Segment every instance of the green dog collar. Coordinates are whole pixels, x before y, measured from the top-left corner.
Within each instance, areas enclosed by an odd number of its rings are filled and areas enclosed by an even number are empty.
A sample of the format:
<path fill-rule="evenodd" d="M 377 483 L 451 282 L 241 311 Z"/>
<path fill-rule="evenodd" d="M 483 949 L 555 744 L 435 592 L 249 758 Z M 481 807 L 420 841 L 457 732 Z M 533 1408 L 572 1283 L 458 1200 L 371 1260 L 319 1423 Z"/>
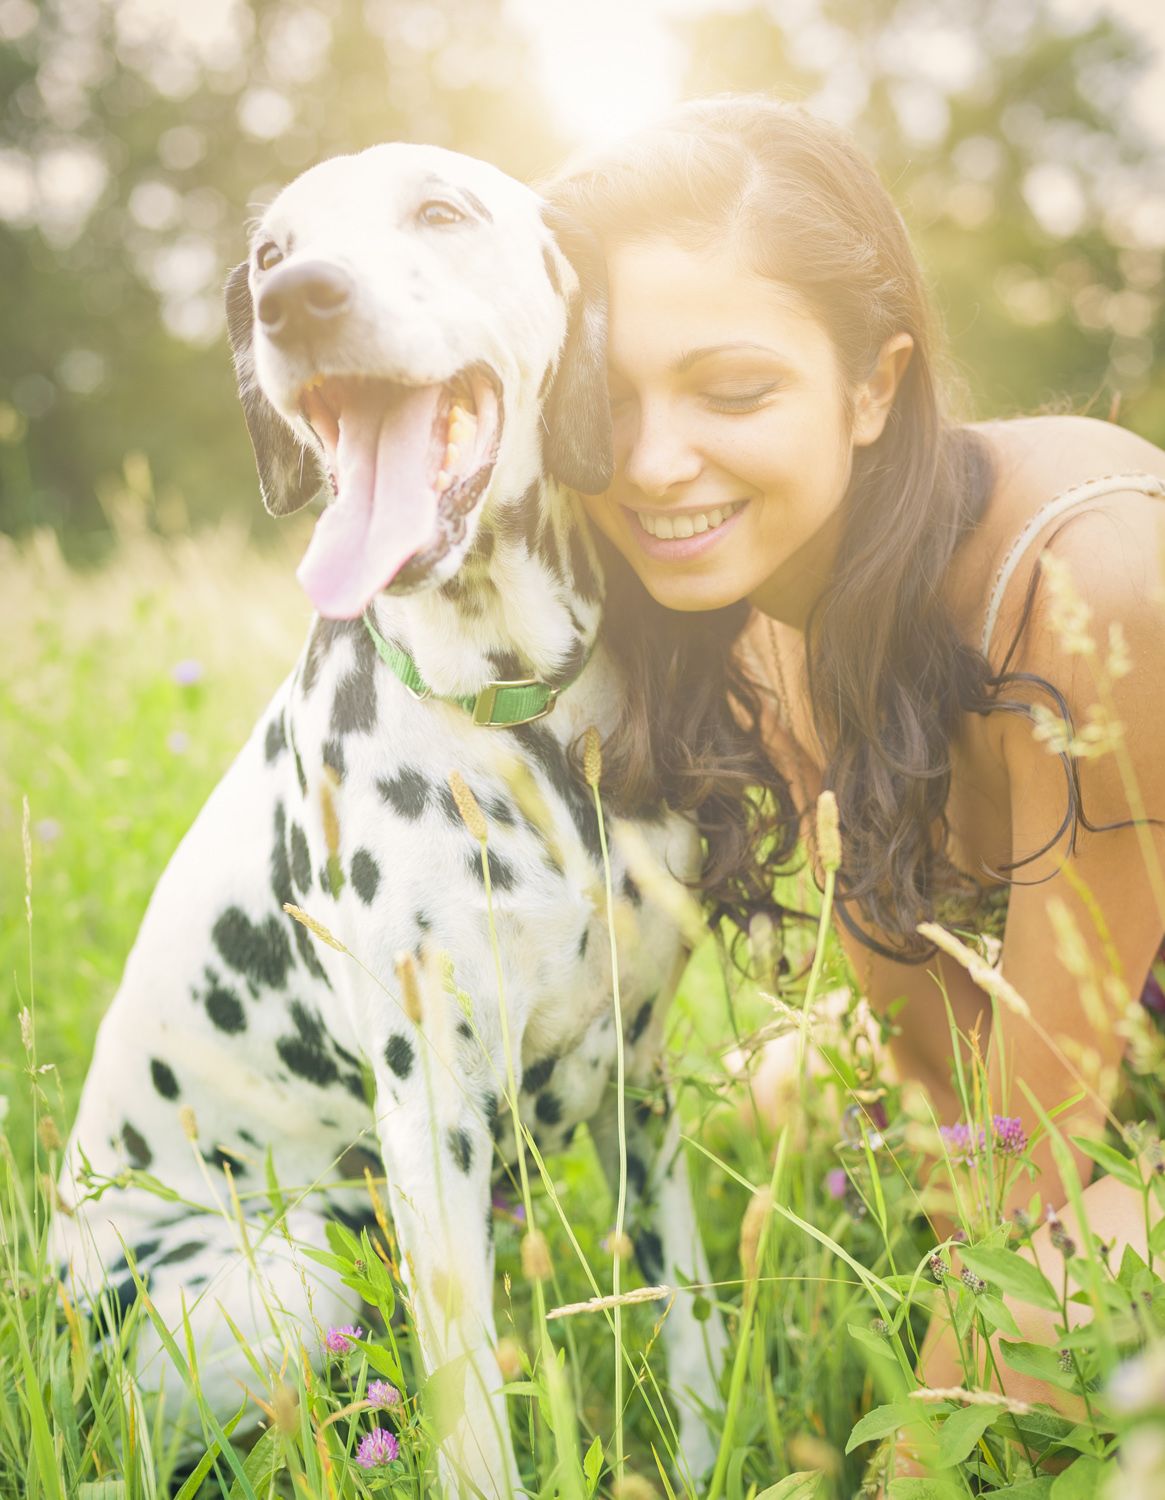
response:
<path fill-rule="evenodd" d="M 380 657 L 415 698 L 422 701 L 429 699 L 455 704 L 470 714 L 475 724 L 485 727 L 515 727 L 543 718 L 551 712 L 560 694 L 575 681 L 581 672 L 567 682 L 553 688 L 535 677 L 488 682 L 477 694 L 443 696 L 435 694 L 421 676 L 411 656 L 384 639 L 365 614 L 364 623 Z"/>

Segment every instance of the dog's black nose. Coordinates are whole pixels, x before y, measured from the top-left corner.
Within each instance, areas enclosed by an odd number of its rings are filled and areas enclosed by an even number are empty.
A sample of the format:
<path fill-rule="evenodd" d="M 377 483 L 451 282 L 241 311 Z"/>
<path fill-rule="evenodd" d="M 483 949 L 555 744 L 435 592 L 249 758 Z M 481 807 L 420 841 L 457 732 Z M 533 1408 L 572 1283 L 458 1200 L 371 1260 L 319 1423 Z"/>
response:
<path fill-rule="evenodd" d="M 278 269 L 269 277 L 258 299 L 257 314 L 266 335 L 276 343 L 284 343 L 319 330 L 321 326 L 340 318 L 350 306 L 353 284 L 349 275 L 339 267 L 323 261 L 308 261 Z"/>

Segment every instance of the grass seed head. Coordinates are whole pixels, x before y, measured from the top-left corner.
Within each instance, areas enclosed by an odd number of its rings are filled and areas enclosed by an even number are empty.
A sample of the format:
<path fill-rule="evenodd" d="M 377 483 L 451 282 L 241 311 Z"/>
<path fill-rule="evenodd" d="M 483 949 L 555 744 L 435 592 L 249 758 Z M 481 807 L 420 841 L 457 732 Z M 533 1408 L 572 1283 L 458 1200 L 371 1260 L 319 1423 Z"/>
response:
<path fill-rule="evenodd" d="M 826 789 L 818 797 L 816 813 L 816 835 L 818 855 L 826 871 L 838 871 L 841 864 L 841 844 L 838 805 L 833 790 Z"/>
<path fill-rule="evenodd" d="M 403 950 L 395 956 L 394 964 L 396 975 L 401 991 L 402 1004 L 407 1016 L 416 1026 L 421 1024 L 423 1014 L 420 982 L 415 958 L 410 952 Z"/>
<path fill-rule="evenodd" d="M 624 1474 L 615 1481 L 611 1493 L 614 1500 L 658 1500 L 658 1492 L 650 1482 L 641 1476 L 632 1474 Z"/>
<path fill-rule="evenodd" d="M 773 1196 L 770 1188 L 766 1186 L 756 1191 L 750 1200 L 742 1220 L 740 1243 L 740 1257 L 746 1280 L 753 1281 L 759 1272 L 758 1257 L 759 1244 L 764 1225 L 772 1210 Z"/>
<path fill-rule="evenodd" d="M 508 1382 L 519 1379 L 523 1373 L 523 1365 L 521 1349 L 516 1340 L 510 1337 L 503 1337 L 498 1341 L 495 1352 L 499 1369 L 504 1379 Z"/>
<path fill-rule="evenodd" d="M 483 813 L 474 795 L 459 772 L 453 770 L 447 779 L 460 816 L 471 834 L 481 843 L 486 843 L 488 836 L 488 827 Z"/>
<path fill-rule="evenodd" d="M 602 773 L 602 759 L 601 740 L 597 729 L 592 726 L 587 729 L 584 736 L 584 749 L 583 762 L 585 779 L 592 789 L 598 789 Z"/>
<path fill-rule="evenodd" d="M 548 1245 L 544 1235 L 539 1230 L 530 1230 L 523 1238 L 521 1244 L 521 1262 L 524 1275 L 530 1280 L 546 1281 L 552 1275 L 552 1265 Z"/>
<path fill-rule="evenodd" d="M 349 951 L 323 924 L 299 907 L 291 903 L 283 903 L 283 911 L 312 932 L 317 938 L 336 951 L 345 953 Z"/>

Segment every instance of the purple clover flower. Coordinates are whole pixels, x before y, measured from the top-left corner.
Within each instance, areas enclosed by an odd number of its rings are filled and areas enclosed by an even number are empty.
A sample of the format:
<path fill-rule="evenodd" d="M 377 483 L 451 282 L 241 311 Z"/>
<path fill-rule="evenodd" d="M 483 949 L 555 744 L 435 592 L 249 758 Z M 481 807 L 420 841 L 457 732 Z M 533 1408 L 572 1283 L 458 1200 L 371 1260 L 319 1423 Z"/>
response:
<path fill-rule="evenodd" d="M 178 662 L 171 668 L 171 676 L 173 681 L 180 686 L 191 686 L 197 684 L 203 678 L 203 666 L 197 659 L 188 658 Z"/>
<path fill-rule="evenodd" d="M 940 1127 L 940 1133 L 952 1162 L 963 1165 L 974 1165 L 978 1154 L 987 1149 L 987 1131 L 981 1127 L 976 1135 L 964 1121 L 953 1125 Z M 1003 1155 L 1013 1157 L 1021 1155 L 1027 1148 L 1028 1140 L 1021 1118 L 993 1115 L 991 1129 L 993 1149 Z"/>
<path fill-rule="evenodd" d="M 375 1380 L 369 1383 L 366 1389 L 366 1403 L 370 1408 L 387 1410 L 400 1405 L 402 1400 L 399 1390 L 387 1381 Z"/>
<path fill-rule="evenodd" d="M 968 1164 L 973 1161 L 977 1147 L 970 1127 L 962 1121 L 953 1125 L 940 1127 L 940 1134 L 951 1160 L 957 1164 Z"/>
<path fill-rule="evenodd" d="M 1006 1156 L 1020 1156 L 1027 1149 L 1028 1139 L 1020 1118 L 995 1115 L 991 1118 L 995 1149 Z"/>
<path fill-rule="evenodd" d="M 1151 970 L 1147 977 L 1140 997 L 1142 1005 L 1153 1014 L 1159 1017 L 1165 1018 L 1165 989 Z"/>
<path fill-rule="evenodd" d="M 349 1352 L 352 1347 L 349 1339 L 365 1337 L 362 1327 L 351 1325 L 328 1328 L 324 1341 L 326 1348 L 333 1353 L 340 1354 Z"/>
<path fill-rule="evenodd" d="M 358 1447 L 356 1461 L 360 1466 L 367 1469 L 386 1465 L 395 1461 L 399 1455 L 399 1442 L 394 1434 L 384 1428 L 377 1428 L 363 1437 Z"/>
<path fill-rule="evenodd" d="M 831 1199 L 840 1201 L 845 1198 L 849 1183 L 848 1176 L 844 1168 L 839 1167 L 831 1170 L 825 1176 L 824 1183 L 827 1194 Z"/>

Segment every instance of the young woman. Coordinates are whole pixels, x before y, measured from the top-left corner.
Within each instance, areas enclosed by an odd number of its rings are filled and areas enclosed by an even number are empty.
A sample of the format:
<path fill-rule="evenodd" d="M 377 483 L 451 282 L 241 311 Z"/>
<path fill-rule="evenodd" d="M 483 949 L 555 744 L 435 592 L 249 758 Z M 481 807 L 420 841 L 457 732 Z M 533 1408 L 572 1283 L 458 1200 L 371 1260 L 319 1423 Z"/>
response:
<path fill-rule="evenodd" d="M 1060 962 L 1065 911 L 1079 933 L 1076 966 L 1121 975 L 1132 997 L 1159 998 L 1149 971 L 1165 934 L 1165 626 L 1161 566 L 1165 519 L 1165 452 L 1110 423 L 1062 416 L 961 425 L 946 414 L 923 278 L 900 217 L 869 164 L 843 132 L 765 97 L 701 100 L 563 177 L 553 196 L 598 236 L 608 265 L 610 391 L 616 466 L 612 487 L 586 504 L 611 549 L 607 637 L 627 663 L 628 703 L 621 738 L 604 751 L 614 794 L 633 802 L 654 793 L 699 811 L 708 843 L 706 886 L 715 910 L 746 929 L 753 913 L 773 909 L 773 876 L 812 829 L 812 809 L 823 786 L 837 793 L 843 843 L 841 935 L 858 980 L 876 1008 L 904 999 L 893 1049 L 900 1076 L 924 1083 L 940 1120 L 959 1118 L 940 980 L 964 1033 L 990 1028 L 989 1002 L 967 973 L 917 934 L 923 920 L 1002 938 L 1002 973 L 1028 1002 L 1035 1026 L 1008 1014 L 1002 1044 L 1011 1113 L 1037 1126 L 1020 1080 L 1047 1111 L 1089 1090 L 1059 1121 L 1066 1134 L 1097 1134 L 1140 1011 L 1110 984 L 1099 1014 L 1086 986 Z M 1145 1248 L 1140 1199 L 1108 1177 L 1084 1194 L 1093 1233 Z M 1045 1144 L 1038 1190 L 1073 1233 L 1064 1187 Z M 960 1383 L 953 1350 L 926 1347 L 922 1375 L 934 1386 Z M 1095 749 L 1121 734 L 1119 747 L 1085 759 L 1064 752 L 1064 738 L 1086 727 Z M 1031 1308 L 1014 1308 L 1029 1338 L 1052 1337 Z M 1045 548 L 1065 567 L 1079 607 L 1072 616 L 1056 564 L 1040 563 Z M 1043 1226 L 1032 1248 L 1049 1267 L 1060 1263 Z M 1012 1376 L 1008 1393 L 1049 1399 L 1049 1391 Z M 1094 706 L 1108 666 L 1107 721 Z M 1033 1188 L 1024 1178 L 1011 1205 L 1026 1207 Z M 1162 1106 L 1160 1077 L 1147 1090 Z"/>

